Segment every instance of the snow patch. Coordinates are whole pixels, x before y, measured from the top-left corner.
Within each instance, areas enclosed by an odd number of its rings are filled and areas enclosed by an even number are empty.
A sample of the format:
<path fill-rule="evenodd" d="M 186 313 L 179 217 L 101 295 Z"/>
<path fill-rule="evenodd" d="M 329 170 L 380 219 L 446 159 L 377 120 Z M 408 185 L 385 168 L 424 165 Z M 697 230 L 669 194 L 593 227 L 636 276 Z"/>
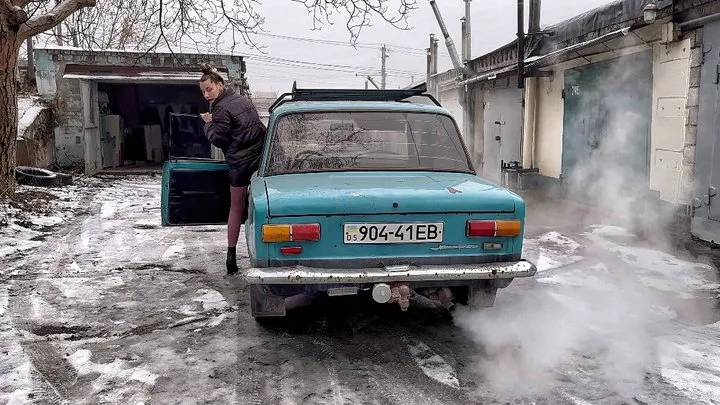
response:
<path fill-rule="evenodd" d="M 679 258 L 671 254 L 654 249 L 643 247 L 624 245 L 599 236 L 594 231 L 589 234 L 591 239 L 608 251 L 616 253 L 622 261 L 633 268 L 633 275 L 639 278 L 645 286 L 664 292 L 676 294 L 683 298 L 692 299 L 694 291 L 711 291 L 719 287 L 717 274 L 713 268 L 705 264 L 691 262 Z M 615 235 L 622 233 L 617 227 L 613 227 Z"/>
<path fill-rule="evenodd" d="M 426 344 L 418 341 L 417 343 L 407 345 L 409 351 L 415 361 L 425 375 L 441 383 L 456 388 L 460 387 L 456 372 L 450 364 L 445 359 L 435 352 Z"/>
<path fill-rule="evenodd" d="M 112 218 L 116 215 L 117 209 L 117 202 L 113 201 L 102 203 L 100 215 L 102 219 L 108 219 Z"/>
<path fill-rule="evenodd" d="M 86 302 L 99 300 L 105 290 L 119 287 L 125 284 L 121 277 L 115 276 L 101 279 L 79 278 L 61 278 L 47 280 L 62 292 L 63 297 L 77 299 Z"/>
<path fill-rule="evenodd" d="M 574 251 L 580 248 L 581 246 L 579 243 L 555 231 L 551 231 L 537 238 L 538 240 L 543 242 L 552 243 L 556 245 L 565 247 L 568 251 Z"/>
<path fill-rule="evenodd" d="M 225 299 L 223 295 L 219 292 L 215 290 L 201 289 L 196 292 L 201 295 L 193 299 L 194 301 L 202 303 L 203 309 L 206 311 L 216 311 L 221 312 L 225 311 L 230 308 L 230 306 Z"/>
<path fill-rule="evenodd" d="M 185 243 L 180 239 L 178 239 L 163 253 L 162 258 L 163 261 L 166 261 L 174 259 L 181 258 L 185 256 L 184 251 L 185 253 Z"/>
<path fill-rule="evenodd" d="M 76 369 L 79 374 L 86 375 L 93 373 L 101 374 L 95 382 L 96 390 L 101 389 L 105 390 L 107 385 L 112 384 L 116 384 L 121 381 L 136 381 L 150 386 L 154 385 L 159 376 L 150 372 L 142 367 L 130 367 L 124 360 L 116 359 L 110 363 L 103 364 L 91 362 L 92 354 L 91 350 L 82 349 L 69 356 L 68 360 L 72 366 Z"/>
<path fill-rule="evenodd" d="M 574 253 L 582 246 L 578 242 L 557 232 L 552 231 L 535 238 L 529 238 L 524 240 L 523 245 L 523 255 L 536 265 L 538 272 L 541 272 L 565 266 L 581 261 L 585 258 Z"/>
<path fill-rule="evenodd" d="M 24 139 L 27 128 L 31 126 L 41 112 L 47 108 L 39 103 L 39 98 L 30 98 L 22 97 L 18 99 L 18 122 L 17 139 Z"/>
<path fill-rule="evenodd" d="M 660 360 L 662 368 L 661 373 L 664 379 L 677 388 L 697 404 L 717 405 L 720 398 L 720 322 L 710 325 L 682 330 L 674 336 L 668 336 L 659 339 Z"/>
<path fill-rule="evenodd" d="M 208 313 L 215 313 L 215 314 L 227 312 L 231 307 L 227 302 L 222 294 L 216 290 L 206 289 L 200 289 L 195 292 L 200 295 L 192 299 L 193 304 L 186 304 L 181 307 L 178 312 L 184 315 L 191 316 L 198 315 L 203 312 Z M 218 326 L 222 320 L 218 321 L 217 318 L 213 323 L 217 322 Z"/>
<path fill-rule="evenodd" d="M 3 291 L 0 295 L 0 319 L 4 316 L 7 311 L 9 303 L 9 298 L 7 292 L 8 291 Z"/>
<path fill-rule="evenodd" d="M 30 240 L 41 235 L 42 233 L 28 229 L 13 223 L 5 227 L 0 227 L 0 258 L 5 257 L 20 252 L 31 250 L 41 245 L 41 241 L 36 241 Z"/>
<path fill-rule="evenodd" d="M 592 225 L 591 228 L 590 234 L 598 236 L 615 237 L 631 237 L 634 235 L 626 229 L 622 227 L 609 225 Z"/>

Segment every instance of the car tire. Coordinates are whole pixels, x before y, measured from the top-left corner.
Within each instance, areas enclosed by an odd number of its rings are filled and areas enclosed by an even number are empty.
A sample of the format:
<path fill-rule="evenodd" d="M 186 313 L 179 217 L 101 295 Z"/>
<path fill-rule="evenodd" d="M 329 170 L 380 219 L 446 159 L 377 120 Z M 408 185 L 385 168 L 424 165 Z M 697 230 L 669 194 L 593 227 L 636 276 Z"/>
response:
<path fill-rule="evenodd" d="M 15 177 L 18 184 L 24 185 L 46 187 L 52 187 L 60 185 L 60 181 L 56 173 L 42 168 L 25 166 L 17 166 L 15 169 Z"/>
<path fill-rule="evenodd" d="M 282 327 L 287 317 L 254 317 L 255 322 L 263 328 L 274 329 Z"/>
<path fill-rule="evenodd" d="M 70 174 L 62 173 L 58 173 L 56 172 L 59 184 L 63 186 L 72 185 L 74 180 L 72 175 Z"/>

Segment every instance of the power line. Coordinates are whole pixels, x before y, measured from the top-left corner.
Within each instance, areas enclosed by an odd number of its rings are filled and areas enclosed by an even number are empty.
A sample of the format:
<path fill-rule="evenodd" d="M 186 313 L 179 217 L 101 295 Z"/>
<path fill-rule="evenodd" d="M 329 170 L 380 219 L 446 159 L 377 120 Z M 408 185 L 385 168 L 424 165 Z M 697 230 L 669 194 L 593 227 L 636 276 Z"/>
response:
<path fill-rule="evenodd" d="M 354 45 L 346 42 L 308 38 L 275 34 L 263 32 L 259 32 L 254 34 L 275 38 L 322 44 L 359 48 L 370 48 L 375 49 L 384 45 L 390 48 L 398 49 L 408 51 L 412 51 L 422 53 L 426 50 L 419 48 L 415 48 L 398 45 L 377 43 L 355 43 Z"/>

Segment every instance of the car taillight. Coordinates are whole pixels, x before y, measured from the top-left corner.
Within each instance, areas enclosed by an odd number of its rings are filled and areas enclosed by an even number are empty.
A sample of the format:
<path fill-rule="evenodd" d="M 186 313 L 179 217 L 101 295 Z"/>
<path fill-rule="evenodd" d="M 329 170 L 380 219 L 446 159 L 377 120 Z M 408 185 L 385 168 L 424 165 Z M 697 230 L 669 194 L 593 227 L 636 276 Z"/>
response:
<path fill-rule="evenodd" d="M 262 226 L 262 240 L 269 243 L 278 242 L 311 241 L 316 241 L 320 240 L 320 224 L 267 224 Z"/>
<path fill-rule="evenodd" d="M 512 237 L 519 236 L 521 232 L 521 221 L 517 220 L 500 220 L 496 221 L 486 220 L 470 220 L 467 223 L 466 235 L 470 237 Z"/>

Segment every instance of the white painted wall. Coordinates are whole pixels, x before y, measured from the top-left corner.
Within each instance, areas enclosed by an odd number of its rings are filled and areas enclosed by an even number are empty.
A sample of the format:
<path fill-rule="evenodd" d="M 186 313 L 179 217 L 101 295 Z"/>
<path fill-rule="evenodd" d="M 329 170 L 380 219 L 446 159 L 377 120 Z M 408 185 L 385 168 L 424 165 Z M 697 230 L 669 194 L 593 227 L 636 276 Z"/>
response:
<path fill-rule="evenodd" d="M 680 194 L 681 187 L 683 150 L 685 143 L 685 120 L 690 68 L 690 52 L 691 44 L 689 39 L 667 45 L 661 44 L 654 45 L 653 60 L 653 107 L 651 133 L 651 152 L 650 189 L 659 191 L 661 200 L 677 204 L 683 198 Z"/>
<path fill-rule="evenodd" d="M 538 84 L 536 114 L 536 136 L 534 141 L 535 157 L 534 166 L 539 168 L 541 175 L 555 178 L 559 178 L 561 173 L 562 153 L 562 143 L 564 108 L 562 96 L 562 91 L 564 84 L 564 70 L 558 68 L 553 70 L 553 76 L 548 78 L 538 78 Z M 523 155 L 532 152 L 524 149 Z"/>
<path fill-rule="evenodd" d="M 451 114 L 457 123 L 458 127 L 461 132 L 466 143 L 468 142 L 467 135 L 463 133 L 463 110 L 458 99 L 459 92 L 458 91 L 458 87 L 454 86 L 440 87 L 439 97 L 439 101 L 443 107 L 450 111 Z"/>

